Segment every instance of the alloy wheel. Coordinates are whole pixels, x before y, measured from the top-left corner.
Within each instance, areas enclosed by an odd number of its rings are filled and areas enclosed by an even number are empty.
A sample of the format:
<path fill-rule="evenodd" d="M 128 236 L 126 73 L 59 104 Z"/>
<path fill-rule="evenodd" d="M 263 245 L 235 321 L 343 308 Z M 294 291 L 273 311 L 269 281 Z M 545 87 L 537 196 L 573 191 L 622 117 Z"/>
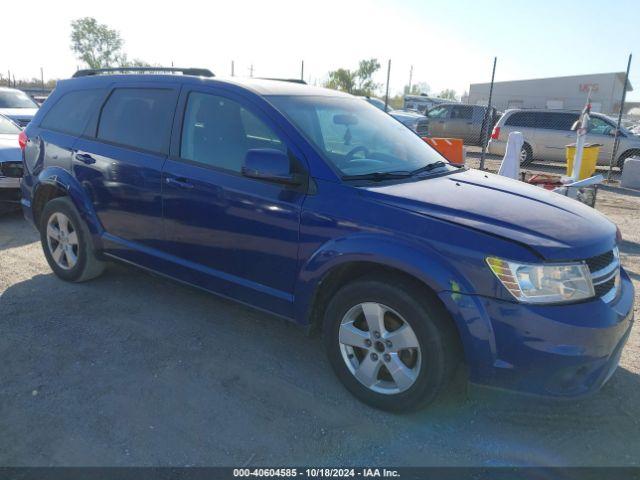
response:
<path fill-rule="evenodd" d="M 342 357 L 351 374 L 362 384 L 374 392 L 385 394 L 397 394 L 409 389 L 415 382 L 420 371 L 421 361 L 421 349 L 416 335 L 409 323 L 397 312 L 388 306 L 373 302 L 366 302 L 354 306 L 344 315 L 339 328 L 339 343 Z"/>
<path fill-rule="evenodd" d="M 60 212 L 56 212 L 51 215 L 47 223 L 47 228 L 46 235 L 48 248 L 53 259 L 59 267 L 65 270 L 70 270 L 75 266 L 78 260 L 79 245 L 77 232 L 69 218 L 64 214 Z"/>

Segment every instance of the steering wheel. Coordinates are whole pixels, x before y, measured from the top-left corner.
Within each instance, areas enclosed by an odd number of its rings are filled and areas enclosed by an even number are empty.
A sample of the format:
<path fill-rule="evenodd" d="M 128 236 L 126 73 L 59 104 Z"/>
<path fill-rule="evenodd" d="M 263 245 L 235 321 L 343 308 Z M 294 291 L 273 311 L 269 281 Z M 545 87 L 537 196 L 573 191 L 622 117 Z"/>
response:
<path fill-rule="evenodd" d="M 369 151 L 365 146 L 361 145 L 359 145 L 350 150 L 347 154 L 345 158 L 345 162 L 349 162 L 354 159 L 354 155 L 359 152 L 362 151 L 366 158 L 369 154 Z"/>

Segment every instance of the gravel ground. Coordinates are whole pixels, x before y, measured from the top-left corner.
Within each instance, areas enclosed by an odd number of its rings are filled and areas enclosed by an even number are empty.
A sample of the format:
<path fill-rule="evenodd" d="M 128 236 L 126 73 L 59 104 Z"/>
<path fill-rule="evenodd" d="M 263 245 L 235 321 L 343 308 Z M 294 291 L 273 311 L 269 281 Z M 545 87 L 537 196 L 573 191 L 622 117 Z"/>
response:
<path fill-rule="evenodd" d="M 355 401 L 332 375 L 318 339 L 305 337 L 296 327 L 235 304 L 128 267 L 112 265 L 102 278 L 83 284 L 67 284 L 54 277 L 44 259 L 36 233 L 18 214 L 0 218 L 0 379 L 0 466 L 84 465 L 305 465 L 459 465 L 482 466 L 509 465 L 638 465 L 640 461 L 640 423 L 636 408 L 640 403 L 640 337 L 635 326 L 616 373 L 599 393 L 582 401 L 563 402 L 537 399 L 480 388 L 455 388 L 431 408 L 409 415 L 393 415 L 371 409 Z M 640 194 L 600 191 L 597 207 L 619 225 L 623 233 L 622 258 L 640 293 Z"/>

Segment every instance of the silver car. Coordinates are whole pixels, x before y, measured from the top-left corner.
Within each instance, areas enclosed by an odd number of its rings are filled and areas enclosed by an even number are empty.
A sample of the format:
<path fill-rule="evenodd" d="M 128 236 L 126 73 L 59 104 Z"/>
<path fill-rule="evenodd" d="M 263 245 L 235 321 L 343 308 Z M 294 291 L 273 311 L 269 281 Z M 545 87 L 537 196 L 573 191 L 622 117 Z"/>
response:
<path fill-rule="evenodd" d="M 576 132 L 572 130 L 572 126 L 577 120 L 579 115 L 578 111 L 510 109 L 505 112 L 494 127 L 488 146 L 488 151 L 493 154 L 504 155 L 507 141 L 510 131 L 520 131 L 524 137 L 524 143 L 520 157 L 522 165 L 527 165 L 533 160 L 566 162 L 565 151 L 566 145 L 576 142 Z M 598 113 L 592 113 L 586 140 L 589 143 L 601 144 L 597 165 L 609 165 L 613 150 L 616 126 L 616 121 L 605 115 Z M 621 128 L 619 135 L 619 144 L 614 165 L 622 168 L 624 161 L 631 156 L 640 154 L 640 136 L 635 135 L 625 128 Z"/>
<path fill-rule="evenodd" d="M 23 128 L 29 123 L 36 113 L 39 107 L 37 103 L 27 94 L 21 90 L 4 87 L 0 87 L 0 114 L 4 115 Z"/>
<path fill-rule="evenodd" d="M 487 107 L 478 105 L 471 105 L 456 103 L 445 103 L 432 108 L 426 114 L 429 120 L 429 136 L 433 137 L 454 138 L 462 139 L 466 145 L 482 145 L 482 139 L 486 132 L 491 130 L 497 118 L 497 113 L 494 107 L 487 116 Z M 489 121 L 489 126 L 485 128 L 485 121 Z"/>

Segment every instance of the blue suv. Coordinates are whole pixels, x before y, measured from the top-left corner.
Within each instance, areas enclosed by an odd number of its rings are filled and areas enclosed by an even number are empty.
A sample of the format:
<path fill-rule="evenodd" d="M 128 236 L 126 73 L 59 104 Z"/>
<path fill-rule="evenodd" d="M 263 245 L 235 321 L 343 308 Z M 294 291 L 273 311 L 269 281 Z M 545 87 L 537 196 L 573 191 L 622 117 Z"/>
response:
<path fill-rule="evenodd" d="M 322 333 L 331 366 L 346 388 L 365 403 L 387 410 L 408 410 L 427 404 L 441 392 L 459 366 L 464 366 L 471 382 L 550 396 L 576 396 L 597 390 L 614 372 L 633 321 L 633 287 L 618 258 L 620 235 L 615 225 L 595 210 L 554 193 L 482 171 L 454 167 L 410 130 L 370 104 L 347 94 L 286 81 L 232 78 L 221 81 L 205 70 L 181 69 L 182 75 L 159 70 L 141 74 L 81 70 L 72 79 L 61 81 L 26 129 L 23 143 L 22 205 L 26 216 L 39 230 L 44 253 L 53 272 L 63 280 L 76 282 L 98 277 L 111 259 L 132 264 L 270 313 Z"/>

